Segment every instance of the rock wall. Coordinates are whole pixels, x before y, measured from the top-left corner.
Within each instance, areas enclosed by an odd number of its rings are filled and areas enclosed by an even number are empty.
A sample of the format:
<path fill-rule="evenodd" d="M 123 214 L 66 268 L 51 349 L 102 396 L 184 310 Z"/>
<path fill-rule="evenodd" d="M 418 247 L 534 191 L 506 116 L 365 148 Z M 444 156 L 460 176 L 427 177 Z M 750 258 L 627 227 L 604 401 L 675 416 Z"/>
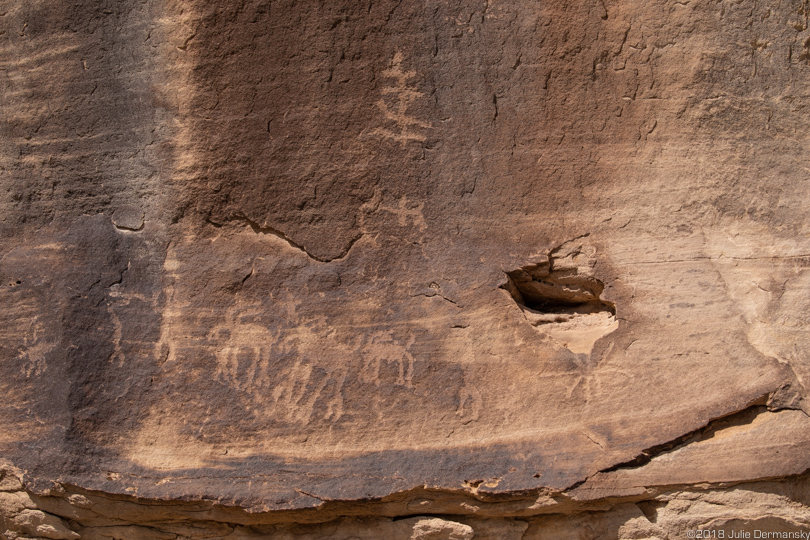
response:
<path fill-rule="evenodd" d="M 803 0 L 566 1 L 462 0 L 240 0 L 0 1 L 0 390 L 0 455 L 4 460 L 1 522 L 7 537 L 87 538 L 348 537 L 459 538 L 674 538 L 699 527 L 807 530 L 810 458 L 809 380 L 810 234 L 806 126 L 810 117 L 810 6 Z"/>

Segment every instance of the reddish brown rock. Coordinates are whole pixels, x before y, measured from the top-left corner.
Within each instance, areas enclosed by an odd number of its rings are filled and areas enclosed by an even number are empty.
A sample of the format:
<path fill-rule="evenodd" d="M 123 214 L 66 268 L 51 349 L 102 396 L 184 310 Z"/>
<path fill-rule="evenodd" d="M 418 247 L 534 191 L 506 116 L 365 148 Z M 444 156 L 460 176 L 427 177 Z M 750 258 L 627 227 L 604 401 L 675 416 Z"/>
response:
<path fill-rule="evenodd" d="M 673 537 L 697 526 L 806 527 L 807 427 L 809 240 L 805 158 L 808 84 L 807 7 L 802 1 L 518 2 L 507 0 L 433 2 L 135 1 L 0 3 L 2 217 L 0 221 L 0 393 L 0 454 L 16 472 L 0 477 L 5 534 L 54 538 L 296 537 L 334 537 L 561 538 L 586 529 L 612 538 Z M 729 514 L 718 515 L 698 504 L 715 496 L 727 502 Z M 755 496 L 741 502 L 728 483 L 744 483 Z"/>

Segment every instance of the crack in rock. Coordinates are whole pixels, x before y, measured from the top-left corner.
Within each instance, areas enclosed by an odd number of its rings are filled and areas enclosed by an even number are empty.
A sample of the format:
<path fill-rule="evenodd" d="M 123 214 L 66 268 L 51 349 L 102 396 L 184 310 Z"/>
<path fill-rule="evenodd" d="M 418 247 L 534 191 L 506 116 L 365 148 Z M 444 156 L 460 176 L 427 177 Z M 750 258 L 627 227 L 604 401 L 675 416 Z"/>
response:
<path fill-rule="evenodd" d="M 773 407 L 770 402 L 772 397 L 778 390 L 767 393 L 754 400 L 742 409 L 735 410 L 724 415 L 711 419 L 700 427 L 670 440 L 653 446 L 643 450 L 630 460 L 618 463 L 597 472 L 567 488 L 564 492 L 571 492 L 598 474 L 603 474 L 623 469 L 633 469 L 643 467 L 655 458 L 685 447 L 714 437 L 717 432 L 733 427 L 752 424 L 758 416 L 769 411 L 792 410 L 802 411 L 799 409 L 790 409 L 786 407 Z"/>
<path fill-rule="evenodd" d="M 229 220 L 241 222 L 247 225 L 257 234 L 267 234 L 275 236 L 287 242 L 290 246 L 300 251 L 313 260 L 326 263 L 342 259 L 346 257 L 354 245 L 363 235 L 363 233 L 359 233 L 354 237 L 350 239 L 346 247 L 337 256 L 329 258 L 320 257 L 313 254 L 304 246 L 296 242 L 282 231 L 271 226 L 266 225 L 262 226 L 257 222 L 243 215 L 235 215 Z"/>

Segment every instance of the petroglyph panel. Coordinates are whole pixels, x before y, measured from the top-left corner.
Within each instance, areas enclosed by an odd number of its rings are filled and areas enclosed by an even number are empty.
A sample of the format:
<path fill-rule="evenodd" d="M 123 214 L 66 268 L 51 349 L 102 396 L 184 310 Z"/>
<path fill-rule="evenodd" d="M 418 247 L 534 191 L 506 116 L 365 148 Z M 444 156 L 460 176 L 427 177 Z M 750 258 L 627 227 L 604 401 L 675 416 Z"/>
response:
<path fill-rule="evenodd" d="M 164 265 L 165 305 L 158 338 L 150 354 L 161 368 L 153 383 L 158 386 L 195 387 L 195 380 L 211 381 L 198 387 L 200 395 L 186 402 L 152 408 L 131 458 L 137 462 L 164 467 L 174 444 L 212 459 L 227 448 L 229 457 L 242 453 L 299 454 L 304 447 L 309 452 L 351 452 L 358 443 L 383 448 L 399 439 L 414 445 L 441 444 L 449 437 L 470 437 L 481 417 L 485 399 L 476 367 L 462 356 L 456 362 L 441 360 L 430 335 L 446 324 L 445 312 L 456 313 L 460 308 L 444 300 L 418 295 L 396 313 L 377 295 L 358 302 L 347 302 L 339 296 L 341 283 L 356 270 L 351 262 L 317 263 L 279 238 L 258 235 L 234 226 L 213 236 L 189 237 L 170 246 Z M 162 432 L 178 408 L 202 421 L 195 427 L 178 427 L 179 435 L 168 439 L 146 434 Z M 215 312 L 198 303 L 200 276 L 208 276 L 208 282 L 218 284 L 204 293 L 221 307 Z M 402 210 L 402 226 L 419 226 L 419 211 L 403 201 L 390 209 Z M 308 289 L 322 300 L 318 306 L 304 304 L 295 292 Z M 341 316 L 324 316 L 322 307 L 339 303 Z M 111 307 L 115 344 L 120 342 L 120 322 Z M 379 203 L 372 213 L 388 220 L 389 206 Z M 130 300 L 116 288 L 119 311 Z M 238 427 L 244 434 L 235 442 L 229 433 Z M 110 361 L 125 361 L 116 347 Z M 224 398 L 225 406 L 214 409 L 208 404 Z M 397 433 L 390 440 L 380 439 L 382 433 Z M 471 335 L 462 332 L 458 337 L 466 341 Z"/>
<path fill-rule="evenodd" d="M 578 2 L 335 0 L 318 4 L 259 0 L 228 2 L 123 0 L 116 2 L 6 2 L 0 12 L 2 134 L 0 141 L 0 371 L 0 451 L 33 478 L 121 495 L 245 506 L 253 516 L 278 508 L 328 507 L 327 501 L 392 501 L 411 491 L 470 494 L 463 506 L 414 506 L 413 512 L 477 512 L 491 493 L 531 499 L 531 511 L 552 511 L 567 489 L 609 468 L 635 466 L 699 435 L 714 419 L 733 419 L 740 434 L 751 433 L 750 414 L 770 419 L 761 437 L 729 437 L 730 455 L 759 446 L 758 475 L 773 477 L 808 469 L 808 452 L 778 445 L 769 434 L 782 432 L 807 410 L 808 243 L 807 132 L 808 97 L 807 6 L 801 1 Z"/>

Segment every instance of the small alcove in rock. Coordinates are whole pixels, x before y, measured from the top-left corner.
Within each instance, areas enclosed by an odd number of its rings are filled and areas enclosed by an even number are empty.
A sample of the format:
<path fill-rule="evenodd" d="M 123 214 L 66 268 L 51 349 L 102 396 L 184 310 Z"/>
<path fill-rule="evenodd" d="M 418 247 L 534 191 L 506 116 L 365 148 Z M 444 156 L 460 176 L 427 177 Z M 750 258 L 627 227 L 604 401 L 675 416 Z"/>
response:
<path fill-rule="evenodd" d="M 593 269 L 596 263 L 595 248 L 584 243 L 580 237 L 551 250 L 546 259 L 507 272 L 507 281 L 501 287 L 507 291 L 521 309 L 528 322 L 542 332 L 573 352 L 589 354 L 597 340 L 618 328 L 614 304 L 600 298 L 605 284 L 593 276 Z"/>

